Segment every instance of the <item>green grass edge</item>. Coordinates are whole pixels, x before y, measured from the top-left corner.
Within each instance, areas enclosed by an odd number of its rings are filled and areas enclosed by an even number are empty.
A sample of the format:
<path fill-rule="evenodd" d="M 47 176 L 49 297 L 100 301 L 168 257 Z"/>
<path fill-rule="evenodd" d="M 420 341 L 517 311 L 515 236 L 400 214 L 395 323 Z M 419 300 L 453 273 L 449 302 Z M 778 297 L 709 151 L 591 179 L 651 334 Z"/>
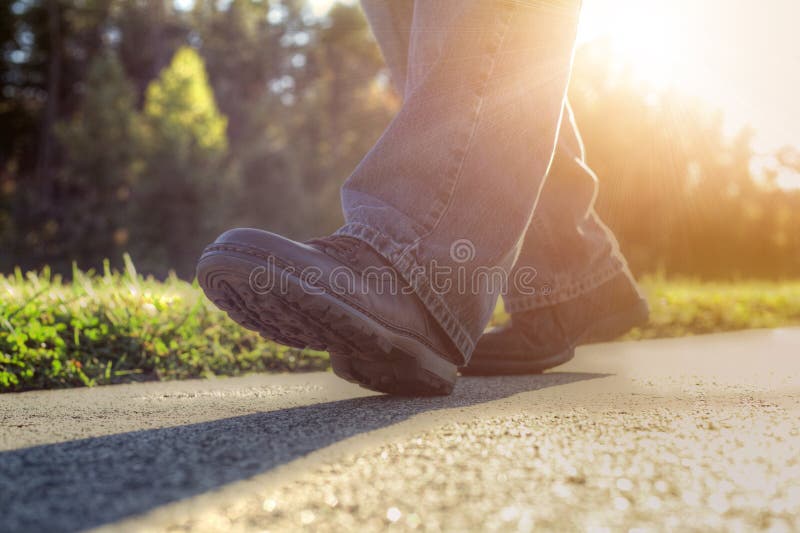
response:
<path fill-rule="evenodd" d="M 115 272 L 106 262 L 102 272 L 74 270 L 69 283 L 46 267 L 41 271 L 0 275 L 0 392 L 87 386 L 143 381 L 238 375 L 256 372 L 297 372 L 329 369 L 326 353 L 283 347 L 237 325 L 205 299 L 198 285 L 171 276 L 163 281 L 139 275 L 129 257 L 125 256 L 125 269 Z M 672 337 L 755 328 L 771 328 L 800 325 L 800 280 L 708 282 L 685 279 L 667 279 L 662 276 L 646 276 L 640 281 L 652 307 L 650 323 L 625 335 L 629 339 Z M 492 321 L 495 325 L 508 319 L 500 303 Z"/>

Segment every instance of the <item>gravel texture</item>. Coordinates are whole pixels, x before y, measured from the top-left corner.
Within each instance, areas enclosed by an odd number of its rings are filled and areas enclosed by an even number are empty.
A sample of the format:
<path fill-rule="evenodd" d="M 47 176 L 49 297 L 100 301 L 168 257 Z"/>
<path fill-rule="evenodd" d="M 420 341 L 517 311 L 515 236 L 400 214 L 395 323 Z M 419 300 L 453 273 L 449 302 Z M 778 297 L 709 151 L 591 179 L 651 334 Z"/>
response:
<path fill-rule="evenodd" d="M 791 531 L 800 529 L 800 330 L 776 330 L 585 347 L 559 371 L 537 376 L 461 379 L 451 398 L 403 399 L 375 395 L 324 374 L 280 375 L 0 395 L 0 531 L 78 530 L 97 526 L 115 530 L 279 531 L 410 530 L 424 531 L 635 530 L 758 530 Z"/>

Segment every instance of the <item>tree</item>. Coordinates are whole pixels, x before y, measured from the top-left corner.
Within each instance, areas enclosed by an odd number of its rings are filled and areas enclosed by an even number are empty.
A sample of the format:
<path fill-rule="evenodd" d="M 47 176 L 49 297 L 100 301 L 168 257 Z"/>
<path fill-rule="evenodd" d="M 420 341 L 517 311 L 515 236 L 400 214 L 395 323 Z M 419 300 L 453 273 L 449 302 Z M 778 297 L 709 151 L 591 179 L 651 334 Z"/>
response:
<path fill-rule="evenodd" d="M 190 276 L 202 247 L 221 226 L 219 222 L 224 216 L 223 194 L 226 178 L 223 163 L 227 148 L 226 119 L 217 108 L 202 60 L 195 50 L 183 46 L 175 54 L 170 64 L 147 88 L 142 116 L 143 130 L 141 149 L 146 163 L 132 191 L 131 249 L 137 262 L 148 270 L 162 274 L 170 267 L 181 275 Z"/>
<path fill-rule="evenodd" d="M 329 232 L 341 223 L 338 188 L 387 124 L 399 103 L 387 85 L 382 59 L 359 7 L 351 2 L 336 2 L 325 16 L 311 16 L 308 0 L 195 0 L 190 11 L 163 0 L 83 0 L 75 3 L 50 0 L 0 0 L 0 271 L 17 265 L 35 269 L 46 263 L 67 274 L 72 260 L 91 267 L 103 257 L 119 260 L 121 250 L 130 249 L 142 271 L 164 275 L 170 267 L 189 278 L 203 245 L 226 227 L 243 225 L 266 228 L 300 239 Z M 762 155 L 771 163 L 754 171 L 749 131 L 730 139 L 722 128 L 721 113 L 676 91 L 664 91 L 639 83 L 630 72 L 609 65 L 609 45 L 593 42 L 577 52 L 569 95 L 587 148 L 588 161 L 602 182 L 597 205 L 637 272 L 718 276 L 796 276 L 799 266 L 800 190 L 788 191 L 782 186 L 800 172 L 800 156 L 792 149 Z"/>
<path fill-rule="evenodd" d="M 117 55 L 112 51 L 106 51 L 93 59 L 86 84 L 86 90 L 80 112 L 56 128 L 56 136 L 65 150 L 65 165 L 59 179 L 61 192 L 70 200 L 62 204 L 60 216 L 60 243 L 65 254 L 93 266 L 99 265 L 105 257 L 121 257 L 128 243 L 127 199 L 142 162 L 138 147 L 139 141 L 139 118 L 135 105 L 136 97 L 134 88 L 126 76 Z"/>

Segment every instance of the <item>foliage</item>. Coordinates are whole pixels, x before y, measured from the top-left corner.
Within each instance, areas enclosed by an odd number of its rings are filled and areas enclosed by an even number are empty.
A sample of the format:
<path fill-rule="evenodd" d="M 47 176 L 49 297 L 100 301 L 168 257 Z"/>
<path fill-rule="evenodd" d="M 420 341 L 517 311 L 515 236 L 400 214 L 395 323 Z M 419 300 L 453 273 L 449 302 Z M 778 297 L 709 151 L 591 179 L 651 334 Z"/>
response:
<path fill-rule="evenodd" d="M 648 275 L 641 279 L 639 285 L 646 294 L 650 308 L 650 320 L 645 327 L 635 329 L 625 335 L 625 339 L 642 339 L 676 337 L 760 328 L 775 328 L 800 325 L 800 280 L 771 281 L 761 280 L 709 281 L 687 278 L 666 278 L 660 275 Z M 490 325 L 495 326 L 506 322 L 509 318 L 500 300 Z"/>
<path fill-rule="evenodd" d="M 603 41 L 579 51 L 569 95 L 585 141 L 588 163 L 598 175 L 601 183 L 597 209 L 618 237 L 635 273 L 663 271 L 673 275 L 713 277 L 791 277 L 800 272 L 800 234 L 793 230 L 800 224 L 800 190 L 780 190 L 768 173 L 780 169 L 800 175 L 800 153 L 788 147 L 775 155 L 768 171 L 753 169 L 754 155 L 750 146 L 751 131 L 744 129 L 732 138 L 724 134 L 722 114 L 707 104 L 676 91 L 660 91 L 636 81 L 630 71 L 609 69 L 603 58 L 611 54 Z"/>
<path fill-rule="evenodd" d="M 116 256 L 122 255 L 127 243 L 128 199 L 141 163 L 138 153 L 140 123 L 136 107 L 134 88 L 127 78 L 117 54 L 108 50 L 94 59 L 88 75 L 83 105 L 79 113 L 57 126 L 56 136 L 64 148 L 65 160 L 60 189 L 65 198 L 55 220 L 57 237 L 52 239 L 57 247 L 54 255 L 63 258 L 80 257 L 92 264 L 98 264 L 112 250 Z"/>
<path fill-rule="evenodd" d="M 223 153 L 227 145 L 225 134 L 226 120 L 217 110 L 202 59 L 192 48 L 182 47 L 176 52 L 170 65 L 148 86 L 144 108 L 144 116 L 156 137 L 152 141 L 151 150 L 175 153 L 178 165 L 190 166 L 204 163 L 207 157 L 217 157 Z M 195 157 L 201 161 L 194 161 Z"/>
<path fill-rule="evenodd" d="M 138 274 L 127 256 L 124 272 L 111 271 L 107 262 L 101 274 L 74 269 L 71 284 L 47 269 L 23 274 L 18 268 L 13 275 L 0 276 L 0 391 L 82 386 L 157 379 L 162 380 L 259 372 L 324 370 L 329 364 L 324 353 L 286 348 L 264 340 L 255 333 L 240 327 L 210 303 L 196 284 L 190 284 L 173 276 L 162 282 Z M 652 305 L 651 323 L 630 333 L 627 338 L 670 337 L 760 327 L 777 327 L 800 324 L 800 282 L 769 282 L 705 283 L 649 277 L 642 282 Z M 494 322 L 508 319 L 499 307 Z"/>
<path fill-rule="evenodd" d="M 318 353 L 307 351 L 303 353 L 264 341 L 255 333 L 241 328 L 208 302 L 198 287 L 172 276 L 163 282 L 138 275 L 131 260 L 127 258 L 124 272 L 111 271 L 107 263 L 103 274 L 74 270 L 71 284 L 47 269 L 23 275 L 18 268 L 13 275 L 0 277 L 0 391 L 81 386 L 158 379 L 173 379 L 208 376 L 213 374 L 236 375 L 248 372 L 317 370 L 327 368 L 327 358 Z"/>
<path fill-rule="evenodd" d="M 258 226 L 301 239 L 331 231 L 341 222 L 338 188 L 388 123 L 399 102 L 388 86 L 380 55 L 357 4 L 337 3 L 325 17 L 311 16 L 304 0 L 196 0 L 189 11 L 176 8 L 174 2 L 0 0 L 0 270 L 35 269 L 45 264 L 68 277 L 72 260 L 84 267 L 100 267 L 103 256 L 117 258 L 129 250 L 142 270 L 163 277 L 171 269 L 187 280 L 202 244 L 230 226 Z M 730 138 L 724 131 L 722 117 L 712 106 L 674 91 L 656 90 L 636 81 L 629 71 L 609 66 L 607 44 L 594 42 L 577 51 L 569 96 L 584 138 L 588 160 L 601 182 L 597 209 L 616 235 L 635 273 L 664 272 L 670 276 L 794 278 L 800 270 L 800 191 L 780 189 L 781 176 L 800 173 L 800 151 L 789 146 L 772 154 L 753 154 L 747 129 Z"/>
<path fill-rule="evenodd" d="M 628 334 L 626 338 L 639 339 L 666 337 L 677 337 L 702 333 L 712 333 L 754 328 L 776 328 L 791 325 L 800 325 L 800 281 L 750 281 L 738 280 L 730 282 L 699 282 L 688 278 L 668 279 L 657 276 L 644 278 L 643 285 L 651 307 L 651 314 L 649 324 Z"/>
<path fill-rule="evenodd" d="M 217 108 L 202 59 L 193 49 L 183 47 L 178 50 L 169 66 L 147 88 L 142 116 L 143 130 L 140 149 L 144 168 L 133 190 L 133 212 L 130 219 L 131 241 L 129 248 L 148 271 L 163 275 L 169 267 L 185 277 L 192 277 L 195 260 L 209 239 L 213 238 L 216 226 L 213 222 L 224 212 L 217 203 L 224 190 L 225 180 L 222 162 L 227 150 L 226 119 Z"/>
<path fill-rule="evenodd" d="M 7 144 L 0 136 L 0 248 L 0 271 L 51 264 L 56 271 L 69 275 L 72 260 L 84 266 L 100 267 L 100 257 L 120 257 L 120 239 L 142 269 L 163 277 L 169 269 L 190 278 L 194 260 L 207 240 L 232 225 L 264 226 L 302 239 L 329 231 L 340 223 L 337 188 L 387 123 L 397 102 L 377 79 L 384 66 L 358 6 L 337 5 L 326 18 L 310 17 L 303 0 L 221 2 L 198 0 L 191 11 L 181 11 L 168 2 L 128 2 L 109 0 L 58 4 L 52 13 L 46 0 L 32 0 L 7 9 L 9 26 L 0 28 L 1 45 L 28 60 L 3 64 L 14 72 L 1 80 L 0 120 L 10 125 L 11 115 L 4 110 L 20 109 L 30 119 Z M 129 173 L 123 161 L 116 170 L 98 165 L 79 177 L 66 135 L 55 138 L 58 150 L 46 150 L 38 140 L 45 101 L 29 95 L 51 96 L 59 122 L 75 123 L 104 112 L 87 109 L 100 104 L 92 95 L 95 81 L 86 74 L 90 60 L 115 52 L 135 93 L 142 133 L 133 142 L 136 172 L 122 210 L 114 200 L 79 212 L 90 224 L 62 224 L 57 215 L 66 198 L 60 189 L 79 190 L 88 196 L 103 197 L 102 191 L 84 190 L 81 185 L 97 183 L 99 190 L 109 179 Z M 43 82 L 49 79 L 48 62 L 62 66 L 54 93 Z M 103 151 L 110 139 L 99 134 L 92 151 Z M 122 229 L 106 222 L 122 217 L 125 223 Z M 53 36 L 48 20 L 56 22 L 60 31 Z M 193 115 L 199 101 L 206 114 Z M 26 151 L 19 148 L 21 139 L 28 141 Z M 83 227 L 104 228 L 91 234 Z M 68 250 L 65 243 L 82 244 Z M 50 169 L 38 175 L 38 167 Z"/>

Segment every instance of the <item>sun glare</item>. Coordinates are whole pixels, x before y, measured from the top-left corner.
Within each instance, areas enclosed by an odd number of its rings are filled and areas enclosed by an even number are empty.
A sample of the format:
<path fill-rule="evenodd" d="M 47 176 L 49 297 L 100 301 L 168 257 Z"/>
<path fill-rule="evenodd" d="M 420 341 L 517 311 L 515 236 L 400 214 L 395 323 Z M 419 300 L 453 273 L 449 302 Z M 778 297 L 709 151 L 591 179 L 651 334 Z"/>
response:
<path fill-rule="evenodd" d="M 631 66 L 635 76 L 662 89 L 673 83 L 679 60 L 684 54 L 685 43 L 680 37 L 680 28 L 675 19 L 675 14 L 661 5 L 638 1 L 621 1 L 613 3 L 613 8 L 609 10 L 609 2 L 587 2 L 582 13 L 578 39 L 580 43 L 603 37 L 610 41 L 615 58 Z"/>
<path fill-rule="evenodd" d="M 635 77 L 660 89 L 671 87 L 700 98 L 724 112 L 726 132 L 731 133 L 748 124 L 756 128 L 755 146 L 757 150 L 768 151 L 784 145 L 800 145 L 800 107 L 796 96 L 800 91 L 800 56 L 797 52 L 796 21 L 800 19 L 800 3 L 795 0 L 773 0 L 765 3 L 745 0 L 584 0 L 578 37 L 579 46 L 600 37 L 610 42 L 613 56 L 607 60 L 630 66 Z"/>

